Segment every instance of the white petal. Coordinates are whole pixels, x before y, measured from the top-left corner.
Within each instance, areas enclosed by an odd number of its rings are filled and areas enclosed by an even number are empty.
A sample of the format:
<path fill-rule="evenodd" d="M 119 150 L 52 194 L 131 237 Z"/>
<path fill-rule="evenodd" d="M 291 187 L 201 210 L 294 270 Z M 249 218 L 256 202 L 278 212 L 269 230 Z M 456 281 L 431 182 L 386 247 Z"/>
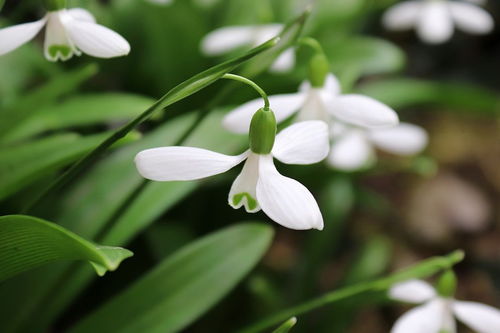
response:
<path fill-rule="evenodd" d="M 82 51 L 87 54 L 95 57 L 104 58 L 109 58 L 127 55 L 130 51 L 130 45 L 124 38 L 117 33 L 101 25 L 76 19 L 69 15 L 63 15 L 62 21 L 72 42 Z"/>
<path fill-rule="evenodd" d="M 250 101 L 231 111 L 223 118 L 223 126 L 230 131 L 237 133 L 248 133 L 251 120 L 255 112 L 264 106 L 262 98 L 260 98 Z M 297 93 L 295 94 L 286 94 L 270 96 L 269 95 L 270 107 L 275 114 L 277 122 L 281 122 L 290 116 L 300 108 L 304 100 L 304 95 Z"/>
<path fill-rule="evenodd" d="M 442 302 L 439 300 L 434 300 L 422 305 L 418 306 L 402 315 L 396 322 L 391 331 L 391 333 L 437 333 L 441 330 L 444 316 L 444 311 Z"/>
<path fill-rule="evenodd" d="M 288 48 L 278 56 L 278 57 L 271 66 L 270 69 L 271 72 L 280 73 L 286 72 L 290 70 L 294 67 L 295 63 L 295 52 L 294 48 Z"/>
<path fill-rule="evenodd" d="M 328 96 L 335 97 L 341 93 L 341 85 L 337 77 L 334 75 L 330 73 L 326 77 L 324 85 L 321 89 L 321 95 L 324 96 Z M 309 81 L 305 81 L 301 83 L 299 90 L 300 92 L 307 93 L 312 87 Z"/>
<path fill-rule="evenodd" d="M 306 121 L 293 124 L 280 132 L 276 137 L 275 143 L 272 151 L 272 155 L 283 163 L 292 164 L 312 164 L 320 161 L 327 157 L 329 150 L 329 129 L 327 124 L 322 121 L 313 120 L 311 121 Z"/>
<path fill-rule="evenodd" d="M 336 76 L 332 74 L 328 74 L 326 78 L 325 83 L 323 89 L 323 93 L 325 94 L 329 94 L 333 96 L 338 96 L 341 92 L 341 86 L 340 82 Z"/>
<path fill-rule="evenodd" d="M 228 26 L 212 31 L 204 37 L 201 43 L 201 49 L 204 54 L 209 55 L 220 55 L 226 53 L 239 47 L 253 43 L 256 34 L 259 29 L 255 26 Z"/>
<path fill-rule="evenodd" d="M 310 82 L 304 81 L 298 90 L 306 96 L 304 102 L 298 114 L 297 119 L 299 121 L 314 120 L 322 120 L 330 124 L 331 116 L 328 108 L 334 103 L 341 91 L 340 81 L 332 74 L 328 74 L 325 80 L 324 86 L 319 88 L 311 86 Z"/>
<path fill-rule="evenodd" d="M 45 32 L 44 50 L 44 54 L 47 60 L 52 61 L 60 60 L 65 61 L 71 58 L 75 54 L 79 55 L 81 54 L 70 40 L 68 36 L 64 25 L 61 20 L 61 14 L 65 11 L 59 11 L 57 12 L 52 12 L 48 14 L 47 24 Z"/>
<path fill-rule="evenodd" d="M 371 131 L 369 135 L 372 142 L 381 149 L 394 154 L 403 155 L 412 155 L 420 152 L 427 146 L 428 140 L 428 134 L 423 128 L 409 123 L 402 123 L 397 126 L 390 128 Z"/>
<path fill-rule="evenodd" d="M 256 189 L 259 176 L 259 165 L 260 157 L 261 156 L 250 152 L 241 172 L 232 184 L 228 199 L 229 205 L 236 209 L 245 206 L 245 210 L 249 213 L 255 213 L 261 209 L 257 200 Z"/>
<path fill-rule="evenodd" d="M 396 284 L 391 287 L 389 291 L 389 297 L 395 300 L 411 303 L 422 303 L 428 301 L 436 296 L 435 289 L 431 285 L 424 281 L 420 280 L 409 280 L 404 282 Z"/>
<path fill-rule="evenodd" d="M 275 168 L 271 155 L 261 155 L 259 175 L 259 179 L 257 183 L 257 199 L 263 211 L 273 220 L 279 224 L 288 228 L 299 230 L 304 230 L 314 228 L 319 230 L 323 230 L 323 219 L 316 200 L 306 187 L 295 180 L 281 175 Z"/>
<path fill-rule="evenodd" d="M 500 332 L 500 310 L 484 304 L 473 302 L 455 301 L 453 304 L 453 311 L 458 319 L 478 333 L 496 333 Z"/>
<path fill-rule="evenodd" d="M 383 23 L 386 28 L 390 30 L 403 30 L 408 29 L 415 25 L 421 9 L 422 7 L 422 3 L 417 1 L 407 1 L 395 5 L 386 11 L 383 17 Z"/>
<path fill-rule="evenodd" d="M 374 153 L 372 147 L 363 133 L 355 130 L 351 130 L 341 136 L 333 139 L 333 141 L 327 161 L 332 166 L 340 170 L 351 171 L 359 169 L 370 163 L 374 158 Z"/>
<path fill-rule="evenodd" d="M 246 158 L 247 153 L 237 156 L 230 156 L 203 149 L 191 147 L 175 147 L 164 147 L 145 150 L 138 153 L 135 158 L 136 167 L 141 175 L 145 178 L 157 181 L 171 181 L 192 180 L 199 179 L 225 172 L 241 162 Z"/>
<path fill-rule="evenodd" d="M 442 43 L 450 39 L 453 33 L 453 23 L 448 3 L 444 1 L 428 1 L 423 4 L 423 6 L 417 26 L 417 30 L 418 34 L 423 41 L 433 44 L 437 44 Z"/>
<path fill-rule="evenodd" d="M 329 123 L 331 117 L 328 111 L 328 105 L 331 105 L 332 101 L 335 97 L 330 94 L 325 94 L 322 88 L 311 88 L 306 94 L 305 100 L 297 115 L 297 121 L 320 120 L 324 121 Z"/>
<path fill-rule="evenodd" d="M 0 29 L 0 55 L 3 55 L 12 51 L 34 38 L 41 29 L 42 29 L 46 22 L 46 18 L 34 22 L 22 24 Z"/>
<path fill-rule="evenodd" d="M 473 34 L 484 34 L 488 33 L 492 31 L 494 27 L 494 22 L 492 16 L 485 10 L 481 8 L 474 5 L 467 3 L 453 2 L 449 4 L 452 16 L 454 20 L 457 27 L 466 32 Z"/>
<path fill-rule="evenodd" d="M 333 104 L 331 102 L 329 110 L 335 117 L 344 122 L 350 124 L 368 128 L 382 128 L 394 126 L 398 124 L 398 116 L 394 110 L 382 103 L 372 98 L 366 96 L 354 94 L 340 95 Z"/>
<path fill-rule="evenodd" d="M 75 19 L 82 21 L 94 23 L 96 22 L 95 17 L 88 11 L 82 8 L 72 8 L 65 11 Z"/>

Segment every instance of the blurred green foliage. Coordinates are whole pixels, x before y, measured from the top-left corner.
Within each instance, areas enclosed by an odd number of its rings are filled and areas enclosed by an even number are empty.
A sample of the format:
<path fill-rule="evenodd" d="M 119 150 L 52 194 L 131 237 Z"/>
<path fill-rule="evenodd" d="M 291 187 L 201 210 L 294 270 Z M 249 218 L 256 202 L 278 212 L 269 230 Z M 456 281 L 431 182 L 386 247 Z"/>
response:
<path fill-rule="evenodd" d="M 422 177 L 415 166 L 424 160 L 435 166 L 434 159 L 426 155 L 394 164 L 396 169 L 386 170 L 382 164 L 378 169 L 349 174 L 331 170 L 322 164 L 305 168 L 279 166 L 308 186 L 320 201 L 325 220 L 325 231 L 296 234 L 273 225 L 278 234 L 262 264 L 252 270 L 270 245 L 271 225 L 237 223 L 249 217 L 244 212 L 231 210 L 225 203 L 233 173 L 200 182 L 151 183 L 142 181 L 133 164 L 134 155 L 142 149 L 182 143 L 228 153 L 240 153 L 246 146 L 246 137 L 226 133 L 219 124 L 225 111 L 256 96 L 249 88 L 216 80 L 237 65 L 231 63 L 174 89 L 155 116 L 144 122 L 67 185 L 47 195 L 31 215 L 40 216 L 88 240 L 131 249 L 136 255 L 122 264 L 119 270 L 98 281 L 89 266 L 72 263 L 52 264 L 21 274 L 0 284 L 0 332 L 67 331 L 82 332 L 111 330 L 157 332 L 224 332 L 236 329 L 330 290 L 378 278 L 392 269 L 400 241 L 407 233 L 398 229 L 398 205 L 367 185 L 365 179 L 379 173 L 404 174 L 403 186 Z M 308 1 L 294 0 L 177 0 L 167 7 L 140 0 L 69 0 L 70 6 L 88 8 L 100 22 L 126 37 L 133 49 L 128 57 L 101 61 L 83 56 L 62 64 L 44 60 L 40 38 L 0 58 L 0 208 L 3 215 L 18 213 L 69 167 L 176 86 L 208 68 L 241 54 L 242 49 L 221 57 L 205 57 L 200 51 L 200 40 L 211 30 L 228 25 L 290 22 L 302 13 Z M 302 30 L 295 24 L 276 47 L 250 61 L 235 72 L 252 77 L 269 94 L 293 92 L 306 77 L 309 49 L 297 48 L 298 66 L 288 73 L 271 74 L 266 69 L 277 54 L 300 33 L 319 39 L 329 58 L 332 72 L 340 78 L 344 90 L 370 95 L 397 109 L 402 119 L 411 118 L 423 122 L 437 110 L 447 110 L 451 116 L 481 114 L 489 120 L 498 121 L 500 102 L 497 86 L 481 87 L 482 74 L 455 70 L 448 77 L 444 71 L 422 70 L 426 65 L 419 52 L 452 58 L 454 49 L 426 47 L 417 43 L 411 34 L 387 39 L 378 22 L 382 10 L 396 1 L 346 0 L 317 0 Z M 380 293 L 367 293 L 299 318 L 292 332 L 344 332 L 350 329 L 365 304 L 381 304 L 387 301 Z M 7 1 L 0 22 L 1 27 L 33 20 L 42 12 L 38 1 Z M 362 223 L 354 223 L 354 217 L 361 215 Z M 159 111 L 169 104 L 167 112 Z M 444 245 L 438 251 L 450 249 Z"/>

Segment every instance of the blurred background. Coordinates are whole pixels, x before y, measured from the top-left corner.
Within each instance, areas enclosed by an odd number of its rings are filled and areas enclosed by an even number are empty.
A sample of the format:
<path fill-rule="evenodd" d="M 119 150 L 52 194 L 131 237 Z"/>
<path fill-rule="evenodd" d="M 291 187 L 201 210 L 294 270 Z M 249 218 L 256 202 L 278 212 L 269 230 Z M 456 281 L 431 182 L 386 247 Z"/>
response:
<path fill-rule="evenodd" d="M 318 199 L 325 218 L 325 231 L 298 232 L 273 225 L 277 232 L 271 248 L 257 268 L 228 296 L 184 332 L 228 332 L 289 306 L 343 286 L 375 278 L 433 255 L 445 254 L 457 248 L 465 249 L 466 260 L 457 266 L 459 281 L 458 298 L 479 301 L 500 308 L 500 166 L 500 28 L 486 36 L 471 36 L 456 30 L 452 40 L 442 45 L 426 45 L 413 32 L 388 32 L 381 26 L 381 16 L 394 0 L 317 0 L 303 32 L 319 40 L 328 54 L 332 71 L 340 78 L 345 90 L 367 94 L 395 108 L 402 120 L 420 125 L 429 132 L 429 146 L 421 155 L 402 158 L 380 152 L 376 166 L 354 173 L 338 172 L 321 163 L 312 167 L 278 165 L 279 170 L 305 184 Z M 167 6 L 140 0 L 88 1 L 68 0 L 69 6 L 88 8 L 101 23 L 120 33 L 131 43 L 132 51 L 128 57 L 102 61 L 82 55 L 64 63 L 50 63 L 43 58 L 41 37 L 0 59 L 0 111 L 13 117 L 1 127 L 5 139 L 4 152 L 25 146 L 31 158 L 18 177 L 23 186 L 10 187 L 11 175 L 0 175 L 3 183 L 0 206 L 2 215 L 18 213 L 21 207 L 62 170 L 102 140 L 104 134 L 137 115 L 174 86 L 197 73 L 230 57 L 205 57 L 200 51 L 200 40 L 210 31 L 228 25 L 286 23 L 298 16 L 309 2 L 302 0 L 178 0 Z M 136 254 L 117 270 L 101 279 L 90 280 L 79 292 L 59 303 L 59 310 L 51 313 L 54 320 L 43 332 L 61 332 L 185 244 L 205 234 L 243 220 L 269 220 L 261 213 L 252 216 L 228 206 L 226 200 L 230 185 L 240 169 L 198 183 L 170 185 L 170 196 L 152 188 L 140 206 L 114 217 L 140 182 L 130 159 L 139 149 L 174 144 L 201 109 L 228 83 L 221 81 L 177 104 L 145 124 L 75 182 L 38 208 L 37 216 L 48 218 L 92 239 L 125 245 Z M 406 308 L 388 300 L 384 294 L 368 294 L 329 306 L 300 317 L 294 332 L 386 332 Z M 246 138 L 221 131 L 220 120 L 225 111 L 255 97 L 254 91 L 242 85 L 218 105 L 186 143 L 227 153 L 241 153 Z M 306 77 L 308 52 L 300 48 L 296 68 L 286 73 L 264 73 L 252 78 L 270 94 L 294 92 Z M 0 27 L 32 21 L 43 15 L 43 8 L 35 0 L 7 1 L 0 14 Z M 18 323 L 40 316 L 3 301 L 0 322 L 15 315 Z M 25 301 L 38 288 L 31 271 L 15 283 L 25 287 Z M 490 0 L 485 7 L 500 26 L 500 1 Z M 15 282 L 9 281 L 0 286 L 0 299 L 7 300 Z M 137 225 L 125 236 L 118 225 L 129 226 Z M 45 161 L 42 167 L 30 169 L 39 160 Z"/>

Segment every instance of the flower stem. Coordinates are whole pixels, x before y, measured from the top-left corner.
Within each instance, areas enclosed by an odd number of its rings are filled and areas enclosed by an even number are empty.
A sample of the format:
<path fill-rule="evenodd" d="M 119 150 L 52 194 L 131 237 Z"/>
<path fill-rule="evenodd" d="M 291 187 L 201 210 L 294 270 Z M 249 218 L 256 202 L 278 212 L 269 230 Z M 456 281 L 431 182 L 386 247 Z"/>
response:
<path fill-rule="evenodd" d="M 384 278 L 369 282 L 360 283 L 327 293 L 321 296 L 296 306 L 281 311 L 237 332 L 238 333 L 255 333 L 260 332 L 280 323 L 291 317 L 300 315 L 334 302 L 338 301 L 363 293 L 374 291 L 383 291 L 389 289 L 393 284 L 411 279 L 420 278 L 424 278 L 435 274 L 443 270 L 447 270 L 457 263 L 463 260 L 464 254 L 462 250 L 457 250 L 446 256 L 430 258 L 408 268 Z"/>
<path fill-rule="evenodd" d="M 315 53 L 324 55 L 325 53 L 322 46 L 321 45 L 317 40 L 311 37 L 303 37 L 298 40 L 297 44 L 309 47 L 315 51 Z"/>
<path fill-rule="evenodd" d="M 229 79 L 237 81 L 246 84 L 250 86 L 260 94 L 264 101 L 264 108 L 265 110 L 269 110 L 270 105 L 268 97 L 264 90 L 261 87 L 251 80 L 245 77 L 233 74 L 226 74 L 221 77 L 224 79 Z"/>

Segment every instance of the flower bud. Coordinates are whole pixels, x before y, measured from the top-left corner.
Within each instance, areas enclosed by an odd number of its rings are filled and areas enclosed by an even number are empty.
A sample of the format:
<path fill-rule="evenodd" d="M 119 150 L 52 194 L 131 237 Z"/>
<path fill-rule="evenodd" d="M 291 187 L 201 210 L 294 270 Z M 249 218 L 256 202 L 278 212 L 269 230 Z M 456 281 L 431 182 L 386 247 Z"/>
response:
<path fill-rule="evenodd" d="M 249 133 L 250 147 L 251 151 L 257 154 L 269 154 L 273 147 L 277 130 L 276 120 L 273 112 L 269 109 L 261 108 L 254 114 L 251 121 Z"/>
<path fill-rule="evenodd" d="M 314 87 L 323 87 L 325 80 L 327 76 L 330 71 L 330 68 L 328 60 L 324 54 L 320 53 L 316 53 L 309 61 L 308 74 L 310 83 Z"/>
<path fill-rule="evenodd" d="M 45 7 L 47 11 L 57 11 L 63 9 L 65 9 L 67 5 L 67 1 L 65 0 L 43 0 L 44 7 Z"/>
<path fill-rule="evenodd" d="M 443 273 L 440 277 L 437 282 L 437 290 L 439 295 L 443 297 L 448 298 L 452 297 L 455 293 L 457 284 L 457 281 L 455 273 L 451 270 L 447 270 L 447 271 Z"/>

